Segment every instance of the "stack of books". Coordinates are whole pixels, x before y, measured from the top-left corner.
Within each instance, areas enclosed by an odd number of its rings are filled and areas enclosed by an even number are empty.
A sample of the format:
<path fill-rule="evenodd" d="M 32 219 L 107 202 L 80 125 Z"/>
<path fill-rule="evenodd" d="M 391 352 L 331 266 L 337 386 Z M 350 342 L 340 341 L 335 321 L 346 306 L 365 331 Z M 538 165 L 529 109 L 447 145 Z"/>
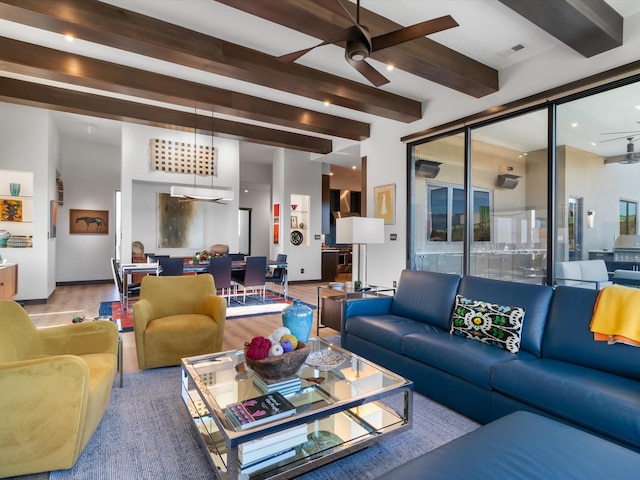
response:
<path fill-rule="evenodd" d="M 252 377 L 253 384 L 261 393 L 269 393 L 278 392 L 285 395 L 299 391 L 301 387 L 301 380 L 299 376 L 294 376 L 281 380 L 276 381 L 274 380 L 265 379 L 256 374 L 255 373 Z"/>
<path fill-rule="evenodd" d="M 262 396 L 230 404 L 225 409 L 225 413 L 230 421 L 236 429 L 242 430 L 253 427 L 295 414 L 295 406 L 290 402 L 279 392 L 274 392 Z"/>
<path fill-rule="evenodd" d="M 307 425 L 303 424 L 283 431 L 268 435 L 240 445 L 238 455 L 241 473 L 250 474 L 268 467 L 288 458 L 294 457 L 297 453 L 297 448 L 307 441 Z"/>

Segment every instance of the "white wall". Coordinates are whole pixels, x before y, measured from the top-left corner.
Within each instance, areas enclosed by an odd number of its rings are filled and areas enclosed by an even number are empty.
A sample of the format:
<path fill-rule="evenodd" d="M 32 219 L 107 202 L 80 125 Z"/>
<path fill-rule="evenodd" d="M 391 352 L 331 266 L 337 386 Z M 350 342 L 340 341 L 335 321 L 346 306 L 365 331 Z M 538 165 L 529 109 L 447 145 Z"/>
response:
<path fill-rule="evenodd" d="M 308 152 L 280 151 L 275 154 L 273 170 L 273 203 L 280 203 L 280 245 L 272 247 L 272 254 L 275 259 L 275 253 L 287 253 L 288 277 L 290 281 L 300 281 L 317 280 L 321 278 L 321 242 L 320 238 L 322 225 L 321 218 L 322 190 L 322 164 L 318 162 L 311 162 Z M 290 243 L 290 214 L 291 195 L 308 195 L 310 200 L 309 217 L 309 224 L 303 232 L 309 240 L 308 244 L 296 246 Z M 318 241 L 314 238 L 318 234 Z"/>
<path fill-rule="evenodd" d="M 51 181 L 55 182 L 55 169 L 49 164 L 51 123 L 49 112 L 41 109 L 4 103 L 0 103 L 0 169 L 33 172 L 33 248 L 20 248 L 2 249 L 3 258 L 19 264 L 19 278 L 17 300 L 36 299 L 46 299 L 53 291 L 50 282 L 51 261 L 48 257 L 49 197 Z M 9 181 L 5 178 L 0 178 L 0 182 Z"/>
<path fill-rule="evenodd" d="M 273 173 L 272 165 L 241 161 L 240 166 L 241 185 L 240 192 L 240 208 L 251 208 L 251 236 L 251 255 L 271 257 L 270 253 L 272 220 L 271 193 L 271 185 Z"/>
<path fill-rule="evenodd" d="M 149 142 L 151 138 L 156 138 L 201 145 L 211 145 L 211 136 L 199 135 L 194 140 L 194 134 L 190 133 L 132 124 L 123 123 L 122 134 L 121 166 L 122 170 L 121 178 L 123 213 L 122 251 L 121 256 L 124 262 L 131 260 L 131 243 L 135 240 L 142 241 L 147 252 L 180 256 L 190 256 L 195 253 L 195 249 L 157 248 L 156 237 L 157 208 L 156 197 L 158 191 L 168 192 L 171 185 L 194 186 L 194 180 L 197 187 L 212 187 L 211 177 L 198 177 L 194 179 L 193 175 L 163 172 L 150 170 L 150 151 Z M 237 251 L 238 247 L 239 167 L 239 141 L 214 137 L 213 143 L 218 155 L 218 176 L 213 179 L 215 187 L 230 187 L 235 193 L 234 199 L 225 205 L 210 203 L 203 203 L 205 220 L 202 242 L 200 248 L 207 248 L 214 243 L 224 243 L 229 245 L 230 251 Z"/>
<path fill-rule="evenodd" d="M 56 272 L 56 282 L 66 282 L 108 280 L 112 278 L 110 258 L 114 256 L 115 248 L 115 191 L 120 188 L 120 150 L 119 146 L 69 139 L 63 139 L 60 145 L 61 171 L 64 184 L 64 205 L 58 207 L 58 221 L 55 260 L 59 267 Z M 99 210 L 107 210 L 109 214 L 108 235 L 100 234 L 70 234 L 69 215 L 70 209 Z"/>

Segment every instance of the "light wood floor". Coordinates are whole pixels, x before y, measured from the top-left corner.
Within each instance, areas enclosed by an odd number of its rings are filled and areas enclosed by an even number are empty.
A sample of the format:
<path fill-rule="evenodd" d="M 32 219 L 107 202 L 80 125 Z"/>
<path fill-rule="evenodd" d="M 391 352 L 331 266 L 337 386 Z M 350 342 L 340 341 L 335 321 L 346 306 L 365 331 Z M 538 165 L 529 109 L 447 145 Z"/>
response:
<path fill-rule="evenodd" d="M 73 317 L 84 315 L 88 319 L 94 318 L 97 314 L 99 304 L 103 301 L 118 301 L 118 292 L 114 284 L 97 284 L 93 285 L 69 286 L 58 286 L 47 304 L 37 305 L 26 305 L 25 308 L 37 327 L 44 327 L 71 323 Z M 267 335 L 276 328 L 282 325 L 282 318 L 280 313 L 276 314 L 229 319 L 225 324 L 225 332 L 223 346 L 223 350 L 239 349 L 243 347 L 245 342 L 258 335 Z M 123 335 L 123 343 L 124 373 L 128 373 L 138 371 L 136 355 L 134 333 L 126 331 Z M 303 301 L 313 305 L 317 304 L 317 282 L 310 283 L 298 283 L 289 285 L 289 296 Z M 320 336 L 336 335 L 338 332 L 329 328 L 324 328 L 320 330 Z M 317 315 L 314 309 L 314 323 L 311 336 L 315 336 Z"/>

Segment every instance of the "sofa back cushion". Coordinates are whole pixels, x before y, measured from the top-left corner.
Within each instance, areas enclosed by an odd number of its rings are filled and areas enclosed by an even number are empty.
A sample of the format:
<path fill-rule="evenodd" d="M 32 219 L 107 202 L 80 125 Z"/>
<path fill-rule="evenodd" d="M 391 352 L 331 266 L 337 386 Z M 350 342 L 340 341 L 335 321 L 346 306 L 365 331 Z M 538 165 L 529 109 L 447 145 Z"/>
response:
<path fill-rule="evenodd" d="M 207 302 L 207 296 L 216 295 L 216 288 L 212 275 L 207 273 L 198 275 L 170 276 L 144 276 L 141 283 L 140 299 L 149 300 L 153 308 L 153 318 L 158 318 L 183 314 L 204 314 L 208 313 Z"/>
<path fill-rule="evenodd" d="M 43 356 L 43 347 L 42 342 L 37 330 L 30 317 L 21 305 L 16 302 L 9 300 L 0 300 L 0 363 L 4 363 L 38 358 Z"/>
<path fill-rule="evenodd" d="M 572 287 L 556 287 L 548 318 L 543 347 L 543 357 L 567 362 L 635 379 L 640 381 L 640 348 L 622 344 L 609 345 L 602 341 L 594 341 L 590 325 L 599 291 Z"/>
<path fill-rule="evenodd" d="M 456 294 L 460 279 L 458 275 L 412 270 L 404 270 L 401 274 L 395 296 L 390 310 L 390 314 L 406 317 L 414 320 L 433 325 L 448 331 L 450 327 L 450 321 Z"/>
<path fill-rule="evenodd" d="M 458 293 L 466 298 L 506 306 L 523 308 L 526 313 L 521 332 L 521 340 L 520 349 L 527 351 L 537 356 L 541 355 L 543 335 L 553 292 L 552 287 L 539 285 L 503 281 L 471 276 L 464 276 L 460 282 Z"/>

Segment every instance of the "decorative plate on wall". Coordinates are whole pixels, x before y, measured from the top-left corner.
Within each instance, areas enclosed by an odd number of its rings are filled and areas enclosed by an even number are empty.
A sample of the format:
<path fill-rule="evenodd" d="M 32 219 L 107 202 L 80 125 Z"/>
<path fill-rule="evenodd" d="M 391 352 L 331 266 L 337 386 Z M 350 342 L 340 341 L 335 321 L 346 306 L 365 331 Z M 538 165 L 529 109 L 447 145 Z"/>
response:
<path fill-rule="evenodd" d="M 301 245 L 303 242 L 303 233 L 297 230 L 293 230 L 295 231 L 292 231 L 290 236 L 291 242 L 294 245 Z"/>

